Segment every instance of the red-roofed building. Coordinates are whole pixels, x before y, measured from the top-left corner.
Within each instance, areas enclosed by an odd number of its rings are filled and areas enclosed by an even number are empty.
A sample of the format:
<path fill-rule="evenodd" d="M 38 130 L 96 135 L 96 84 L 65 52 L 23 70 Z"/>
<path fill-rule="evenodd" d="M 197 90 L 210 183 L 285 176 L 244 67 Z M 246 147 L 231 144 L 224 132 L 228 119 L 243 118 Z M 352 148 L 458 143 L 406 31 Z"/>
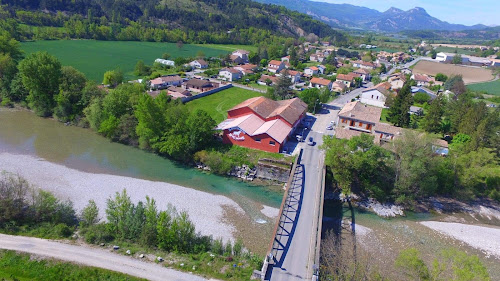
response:
<path fill-rule="evenodd" d="M 268 64 L 268 71 L 275 73 L 279 73 L 281 70 L 285 68 L 285 63 L 281 61 L 273 60 L 271 60 Z"/>
<path fill-rule="evenodd" d="M 320 89 L 327 86 L 328 90 L 331 90 L 333 82 L 330 80 L 322 78 L 313 77 L 310 81 L 310 87 L 312 87 Z"/>
<path fill-rule="evenodd" d="M 307 106 L 303 101 L 297 98 L 279 101 L 274 101 L 264 97 L 257 97 L 246 100 L 228 111 L 228 119 L 219 124 L 217 128 L 223 131 L 223 142 L 226 143 L 271 152 L 279 153 L 282 149 L 287 140 L 293 133 L 300 122 L 306 114 Z"/>
<path fill-rule="evenodd" d="M 335 81 L 344 83 L 347 87 L 351 87 L 354 83 L 355 82 L 354 79 L 355 77 L 353 75 L 349 74 L 338 74 Z"/>

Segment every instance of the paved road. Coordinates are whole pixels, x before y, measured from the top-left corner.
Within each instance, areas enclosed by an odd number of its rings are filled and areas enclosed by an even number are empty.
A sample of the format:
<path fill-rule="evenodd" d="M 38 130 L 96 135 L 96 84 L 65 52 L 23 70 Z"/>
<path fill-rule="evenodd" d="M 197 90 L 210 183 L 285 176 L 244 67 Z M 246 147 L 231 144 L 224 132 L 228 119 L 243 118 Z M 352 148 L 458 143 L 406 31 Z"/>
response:
<path fill-rule="evenodd" d="M 181 272 L 163 267 L 163 266 L 138 260 L 133 258 L 116 254 L 105 250 L 81 246 L 76 246 L 37 238 L 6 235 L 0 234 L 0 248 L 5 249 L 29 253 L 84 265 L 102 268 L 150 280 L 167 281 L 171 280 L 180 281 L 186 280 L 193 281 L 201 281 L 207 279 L 190 274 Z"/>
<path fill-rule="evenodd" d="M 291 187 L 292 197 L 287 214 L 289 219 L 282 230 L 283 235 L 280 237 L 281 249 L 276 257 L 277 261 L 275 266 L 273 267 L 270 280 L 303 280 L 312 278 L 315 249 L 314 247 L 316 242 L 315 219 L 318 215 L 318 201 L 321 188 L 322 165 L 323 153 L 318 149 L 318 145 L 322 145 L 322 133 L 310 132 L 308 136 L 312 136 L 316 142 L 314 146 L 303 145 L 303 155 L 295 176 Z"/>

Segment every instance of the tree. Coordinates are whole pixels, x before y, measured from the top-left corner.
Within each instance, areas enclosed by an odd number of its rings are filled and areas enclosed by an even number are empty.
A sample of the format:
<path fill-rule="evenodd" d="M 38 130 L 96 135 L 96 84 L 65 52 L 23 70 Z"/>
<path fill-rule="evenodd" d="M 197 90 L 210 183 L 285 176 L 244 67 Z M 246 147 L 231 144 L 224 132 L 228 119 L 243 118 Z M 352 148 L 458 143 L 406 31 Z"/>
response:
<path fill-rule="evenodd" d="M 423 119 L 423 129 L 428 132 L 437 133 L 441 132 L 442 128 L 442 119 L 444 112 L 444 101 L 442 95 L 438 95 L 438 97 L 433 100 L 430 105 L 429 109 Z"/>
<path fill-rule="evenodd" d="M 200 50 L 196 53 L 196 57 L 200 59 L 204 58 L 205 57 L 205 53 L 201 50 Z"/>
<path fill-rule="evenodd" d="M 442 73 L 437 73 L 435 77 L 436 82 L 437 81 L 446 82 L 448 78 L 449 77 Z"/>
<path fill-rule="evenodd" d="M 157 227 L 158 223 L 158 211 L 156 205 L 156 201 L 153 199 L 146 196 L 146 203 L 144 213 L 145 219 L 144 224 L 141 235 L 141 244 L 152 247 L 157 245 L 157 239 L 158 231 Z"/>
<path fill-rule="evenodd" d="M 186 148 L 189 153 L 193 153 L 200 150 L 204 149 L 212 141 L 214 132 L 213 128 L 216 126 L 216 123 L 206 111 L 202 110 L 196 110 L 190 114 L 186 121 L 186 127 L 189 139 L 189 146 Z"/>
<path fill-rule="evenodd" d="M 44 117 L 51 115 L 53 111 L 55 104 L 54 96 L 59 92 L 59 86 L 61 75 L 61 64 L 54 56 L 50 55 L 46 52 L 37 52 L 31 54 L 19 63 L 19 69 L 23 84 L 29 91 L 28 101 L 30 106 L 34 109 L 37 114 Z"/>
<path fill-rule="evenodd" d="M 449 90 L 456 94 L 456 95 L 460 95 L 466 92 L 468 90 L 467 89 L 464 83 L 461 75 L 456 75 L 449 77 L 446 82 L 445 81 L 444 88 L 445 90 Z"/>
<path fill-rule="evenodd" d="M 168 60 L 171 56 L 169 53 L 163 53 L 162 55 L 162 59 Z"/>
<path fill-rule="evenodd" d="M 288 77 L 288 71 L 286 70 L 281 73 L 281 75 L 278 79 L 276 84 L 274 87 L 274 93 L 278 98 L 282 99 L 282 100 L 287 98 L 290 92 L 290 88 L 293 84 L 292 83 L 291 78 Z"/>
<path fill-rule="evenodd" d="M 103 84 L 105 85 L 109 85 L 114 88 L 115 87 L 122 83 L 124 78 L 123 75 L 122 71 L 118 69 L 114 70 L 105 72 L 103 80 Z"/>
<path fill-rule="evenodd" d="M 414 248 L 409 248 L 411 249 L 406 249 L 400 252 L 395 262 L 396 267 L 404 270 L 407 276 L 408 277 L 415 280 L 426 280 L 431 281 L 431 275 L 427 266 L 423 260 L 419 256 L 419 252 Z"/>
<path fill-rule="evenodd" d="M 296 48 L 293 46 L 291 46 L 290 55 L 290 64 L 295 67 L 298 65 L 299 59 L 298 61 L 298 56 Z"/>
<path fill-rule="evenodd" d="M 88 227 L 92 226 L 96 224 L 100 221 L 99 214 L 99 210 L 94 200 L 89 200 L 88 205 L 82 210 L 81 214 L 81 218 L 80 225 L 83 227 Z"/>
<path fill-rule="evenodd" d="M 436 59 L 437 53 L 435 49 L 433 49 L 430 51 L 430 55 L 432 59 Z"/>
<path fill-rule="evenodd" d="M 462 58 L 460 54 L 458 54 L 454 56 L 452 60 L 452 64 L 462 64 Z"/>
<path fill-rule="evenodd" d="M 87 82 L 85 75 L 74 68 L 70 66 L 63 66 L 61 72 L 61 80 L 59 94 L 55 98 L 57 105 L 54 112 L 58 119 L 64 122 L 75 120 L 76 115 L 81 114 L 86 105 L 82 101 L 82 94 Z"/>
<path fill-rule="evenodd" d="M 373 76 L 371 80 L 371 81 L 374 85 L 378 85 L 382 81 L 379 76 Z"/>
<path fill-rule="evenodd" d="M 389 110 L 389 121 L 395 125 L 399 127 L 407 127 L 410 123 L 410 107 L 413 103 L 413 98 L 411 92 L 411 84 L 413 80 L 408 80 L 404 85 L 394 100 Z"/>
<path fill-rule="evenodd" d="M 185 44 L 181 41 L 178 41 L 176 44 L 176 45 L 178 49 L 182 49 L 184 45 Z"/>
<path fill-rule="evenodd" d="M 420 104 L 424 104 L 429 102 L 431 98 L 430 97 L 427 93 L 419 92 L 417 92 L 413 97 L 414 102 Z"/>
<path fill-rule="evenodd" d="M 320 98 L 320 90 L 316 88 L 311 88 L 303 91 L 299 93 L 299 98 L 307 104 L 308 108 L 307 107 L 308 112 L 313 112 L 315 113 L 317 111 L 318 105 L 321 105 Z"/>
<path fill-rule="evenodd" d="M 131 211 L 134 207 L 128 194 L 124 188 L 121 193 L 116 192 L 114 199 L 110 198 L 107 199 L 107 206 L 106 211 L 107 219 L 110 224 L 112 232 L 116 233 L 118 237 L 124 238 L 128 236 L 129 230 L 129 226 L 127 223 L 127 217 Z"/>
<path fill-rule="evenodd" d="M 143 60 L 139 60 L 136 64 L 135 68 L 134 73 L 136 76 L 147 76 L 151 74 L 151 70 L 149 66 L 146 66 Z"/>

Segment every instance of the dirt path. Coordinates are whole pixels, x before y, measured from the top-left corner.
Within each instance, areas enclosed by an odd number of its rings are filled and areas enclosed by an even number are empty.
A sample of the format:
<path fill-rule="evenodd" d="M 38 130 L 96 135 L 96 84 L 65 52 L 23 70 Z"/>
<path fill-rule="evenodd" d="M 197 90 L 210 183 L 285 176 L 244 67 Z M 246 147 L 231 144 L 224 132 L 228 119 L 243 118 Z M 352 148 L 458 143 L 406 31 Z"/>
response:
<path fill-rule="evenodd" d="M 201 277 L 167 268 L 160 265 L 137 260 L 133 258 L 116 254 L 105 250 L 81 246 L 72 245 L 36 238 L 0 234 L 0 248 L 33 254 L 93 267 L 97 267 L 123 273 L 145 279 L 162 281 L 167 280 L 174 280 L 178 281 L 187 280 L 192 281 L 207 280 Z"/>

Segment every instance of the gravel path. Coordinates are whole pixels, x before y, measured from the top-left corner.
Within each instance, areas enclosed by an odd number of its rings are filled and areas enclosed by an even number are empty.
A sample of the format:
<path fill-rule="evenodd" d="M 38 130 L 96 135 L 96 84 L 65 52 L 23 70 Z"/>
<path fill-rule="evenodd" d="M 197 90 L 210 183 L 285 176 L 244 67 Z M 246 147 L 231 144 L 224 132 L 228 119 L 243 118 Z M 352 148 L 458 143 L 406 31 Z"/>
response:
<path fill-rule="evenodd" d="M 216 237 L 221 237 L 225 240 L 232 239 L 235 228 L 231 225 L 223 222 L 223 205 L 233 206 L 238 211 L 244 212 L 236 202 L 224 196 L 216 195 L 164 182 L 157 182 L 121 176 L 88 173 L 68 168 L 62 165 L 55 164 L 36 157 L 6 153 L 0 153 L 0 172 L 2 170 L 20 175 L 36 186 L 54 193 L 58 198 L 72 200 L 77 211 L 84 208 L 90 199 L 94 199 L 100 210 L 101 219 L 105 217 L 104 211 L 106 206 L 106 199 L 118 192 L 126 189 L 133 202 L 145 201 L 146 195 L 156 200 L 158 209 L 163 210 L 170 204 L 176 207 L 178 211 L 184 210 L 188 212 L 192 221 L 196 226 L 196 230 L 205 235 L 212 235 Z"/>
<path fill-rule="evenodd" d="M 450 236 L 467 244 L 484 252 L 488 255 L 494 256 L 500 259 L 500 228 L 496 228 L 479 226 L 456 223 L 441 222 L 433 221 L 420 222 L 425 226 L 437 231 L 448 236 Z"/>
<path fill-rule="evenodd" d="M 101 249 L 72 245 L 36 238 L 0 234 L 0 248 L 10 250 L 28 253 L 89 266 L 102 268 L 150 280 L 156 280 L 160 281 L 171 280 L 181 281 L 185 280 L 194 281 L 202 281 L 207 279 L 198 276 L 170 269 L 160 265 L 139 260 L 129 257 L 120 255 Z"/>

